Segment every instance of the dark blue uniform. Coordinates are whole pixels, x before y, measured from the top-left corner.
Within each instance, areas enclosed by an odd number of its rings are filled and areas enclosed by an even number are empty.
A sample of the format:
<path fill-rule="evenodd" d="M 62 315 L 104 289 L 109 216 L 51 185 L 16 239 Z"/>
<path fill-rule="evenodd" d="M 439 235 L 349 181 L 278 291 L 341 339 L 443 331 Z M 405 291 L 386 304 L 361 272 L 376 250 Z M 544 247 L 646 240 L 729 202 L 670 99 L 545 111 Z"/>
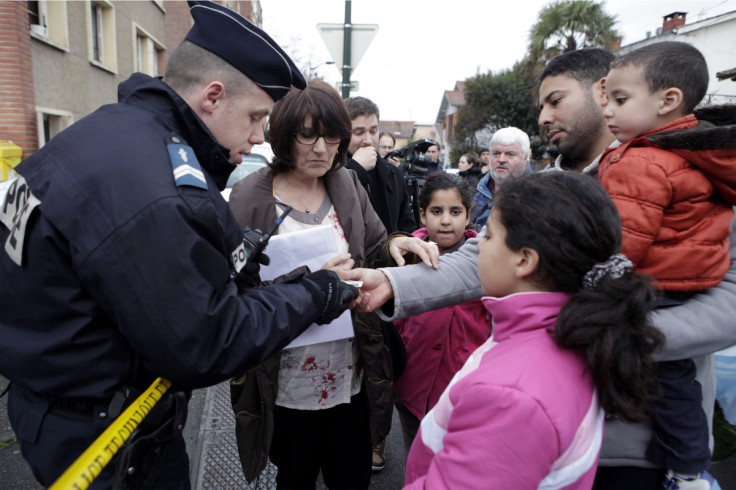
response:
<path fill-rule="evenodd" d="M 188 105 L 161 81 L 137 73 L 119 86 L 119 103 L 104 106 L 64 131 L 16 168 L 20 176 L 0 213 L 5 226 L 0 226 L 0 276 L 0 372 L 12 382 L 10 416 L 25 455 L 42 484 L 49 486 L 57 475 L 48 474 L 39 458 L 58 459 L 54 467 L 64 469 L 82 452 L 61 448 L 59 454 L 34 453 L 34 444 L 45 435 L 44 417 L 69 411 L 83 414 L 106 404 L 123 385 L 144 388 L 158 375 L 186 389 L 208 386 L 238 375 L 277 352 L 318 318 L 321 306 L 316 306 L 312 288 L 300 281 L 240 292 L 231 278 L 242 265 L 242 231 L 219 193 L 234 166 L 227 161 L 228 150 L 219 145 Z M 80 443 L 82 450 L 110 421 L 96 421 Z"/>

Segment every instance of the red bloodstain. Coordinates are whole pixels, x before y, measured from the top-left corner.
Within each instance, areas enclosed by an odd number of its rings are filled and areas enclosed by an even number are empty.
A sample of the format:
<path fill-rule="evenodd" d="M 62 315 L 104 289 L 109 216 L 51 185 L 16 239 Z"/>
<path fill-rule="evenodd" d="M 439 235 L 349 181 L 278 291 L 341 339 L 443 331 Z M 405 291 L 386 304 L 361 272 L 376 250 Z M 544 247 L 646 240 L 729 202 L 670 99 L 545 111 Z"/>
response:
<path fill-rule="evenodd" d="M 321 393 L 321 400 L 324 400 L 328 398 L 328 391 L 326 390 L 322 390 Z"/>
<path fill-rule="evenodd" d="M 302 366 L 302 370 L 305 371 L 313 371 L 317 369 L 318 367 L 315 361 L 315 357 L 308 357 Z"/>

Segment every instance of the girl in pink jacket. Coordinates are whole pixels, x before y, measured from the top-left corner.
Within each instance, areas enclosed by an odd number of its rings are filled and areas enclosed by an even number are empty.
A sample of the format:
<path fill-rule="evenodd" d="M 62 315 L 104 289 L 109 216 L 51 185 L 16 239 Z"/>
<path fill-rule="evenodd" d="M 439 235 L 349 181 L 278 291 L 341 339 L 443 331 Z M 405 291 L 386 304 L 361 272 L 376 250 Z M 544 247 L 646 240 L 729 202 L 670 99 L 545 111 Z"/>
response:
<path fill-rule="evenodd" d="M 403 373 L 394 383 L 397 400 L 396 406 L 400 419 L 405 447 L 407 455 L 419 427 L 420 420 L 436 403 L 454 374 L 460 369 L 473 351 L 490 337 L 491 329 L 487 313 L 480 299 L 432 311 L 397 321 L 395 324 L 405 344 L 407 353 L 407 364 Z M 478 233 L 466 228 L 469 224 L 469 210 L 472 202 L 473 190 L 465 180 L 448 173 L 433 173 L 427 179 L 418 198 L 421 222 L 426 226 L 415 231 L 414 236 L 437 243 L 440 254 L 451 253 L 464 244 L 465 239 L 475 237 Z"/>
<path fill-rule="evenodd" d="M 454 377 L 433 409 L 424 418 L 407 460 L 406 488 L 457 489 L 493 488 L 534 489 L 587 489 L 592 487 L 602 438 L 604 413 L 634 422 L 646 418 L 646 406 L 651 399 L 654 365 L 650 355 L 663 341 L 662 335 L 648 323 L 647 315 L 653 305 L 654 295 L 648 278 L 631 272 L 631 263 L 620 254 L 621 224 L 614 204 L 592 178 L 566 172 L 541 172 L 510 181 L 499 192 L 479 246 L 478 273 L 486 296 L 481 300 L 493 319 L 493 337 L 478 348 Z"/>

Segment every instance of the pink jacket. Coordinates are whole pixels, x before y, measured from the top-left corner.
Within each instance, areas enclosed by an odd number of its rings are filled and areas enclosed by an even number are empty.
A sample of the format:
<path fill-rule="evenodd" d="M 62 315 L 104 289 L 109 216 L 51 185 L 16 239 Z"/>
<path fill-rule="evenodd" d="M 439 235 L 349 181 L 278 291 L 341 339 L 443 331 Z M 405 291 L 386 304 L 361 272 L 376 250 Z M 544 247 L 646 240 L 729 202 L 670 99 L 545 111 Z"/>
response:
<path fill-rule="evenodd" d="M 503 298 L 483 298 L 484 304 L 494 319 L 494 336 L 475 351 L 454 378 L 436 405 L 422 421 L 420 430 L 411 448 L 406 467 L 406 488 L 454 489 L 511 488 L 518 490 L 544 488 L 587 489 L 592 487 L 603 434 L 603 413 L 598 404 L 592 379 L 582 356 L 573 351 L 560 349 L 552 337 L 557 315 L 569 296 L 563 293 L 535 293 L 516 294 Z"/>
<path fill-rule="evenodd" d="M 425 416 L 427 409 L 433 407 L 454 375 L 463 365 L 472 352 L 490 337 L 491 327 L 487 312 L 480 299 L 458 305 L 432 311 L 394 322 L 405 344 L 408 356 L 406 369 L 394 384 L 396 395 L 399 401 L 419 419 Z M 426 227 L 414 232 L 415 236 L 423 239 L 426 235 Z M 465 238 L 473 238 L 478 234 L 472 230 L 466 230 Z"/>

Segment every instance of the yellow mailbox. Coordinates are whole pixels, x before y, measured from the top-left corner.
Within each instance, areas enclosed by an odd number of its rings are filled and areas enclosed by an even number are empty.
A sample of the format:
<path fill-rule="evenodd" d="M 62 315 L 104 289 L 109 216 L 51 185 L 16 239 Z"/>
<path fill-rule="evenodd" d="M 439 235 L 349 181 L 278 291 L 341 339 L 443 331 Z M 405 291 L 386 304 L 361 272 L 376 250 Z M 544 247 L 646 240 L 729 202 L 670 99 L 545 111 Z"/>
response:
<path fill-rule="evenodd" d="M 23 150 L 18 145 L 6 140 L 0 140 L 0 181 L 9 180 L 7 179 L 13 175 L 11 173 L 16 165 L 21 162 Z"/>

